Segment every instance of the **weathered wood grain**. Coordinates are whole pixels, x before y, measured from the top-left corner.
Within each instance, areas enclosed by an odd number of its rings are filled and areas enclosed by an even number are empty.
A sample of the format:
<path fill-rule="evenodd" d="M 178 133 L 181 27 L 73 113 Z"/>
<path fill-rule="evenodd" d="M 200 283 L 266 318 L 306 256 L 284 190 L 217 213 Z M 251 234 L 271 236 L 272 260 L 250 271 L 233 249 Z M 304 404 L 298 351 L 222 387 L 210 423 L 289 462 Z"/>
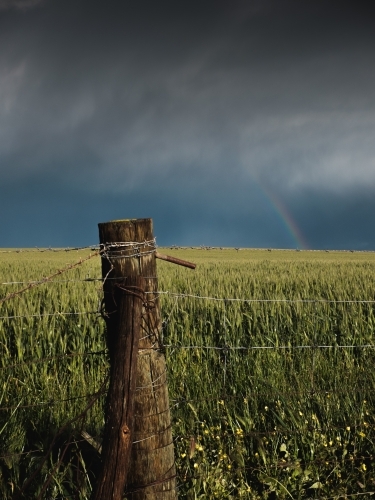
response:
<path fill-rule="evenodd" d="M 141 244 L 146 241 L 152 241 L 154 237 L 151 219 L 133 219 L 99 224 L 100 243 L 104 245 L 112 243 L 139 242 L 139 248 L 118 246 L 115 250 L 116 258 L 111 259 L 111 251 L 109 251 L 109 260 L 103 255 L 102 272 L 104 279 L 105 309 L 107 314 L 108 336 L 111 364 L 115 354 L 115 339 L 111 337 L 112 325 L 115 321 L 116 303 L 114 289 L 117 281 L 129 276 L 143 276 L 143 287 L 146 294 L 148 306 L 143 308 L 137 367 L 137 385 L 134 402 L 133 442 L 131 452 L 130 468 L 127 479 L 127 498 L 133 500 L 173 500 L 177 498 L 175 474 L 174 451 L 172 435 L 165 361 L 160 340 L 161 327 L 160 310 L 156 293 L 158 288 L 155 251 Z"/>

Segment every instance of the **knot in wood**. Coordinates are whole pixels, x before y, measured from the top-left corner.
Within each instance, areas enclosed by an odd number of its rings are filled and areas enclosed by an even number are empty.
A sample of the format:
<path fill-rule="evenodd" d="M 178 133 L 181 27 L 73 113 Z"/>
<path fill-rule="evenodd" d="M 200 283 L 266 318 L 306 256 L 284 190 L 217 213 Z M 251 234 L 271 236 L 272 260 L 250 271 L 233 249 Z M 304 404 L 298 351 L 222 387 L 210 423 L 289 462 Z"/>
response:
<path fill-rule="evenodd" d="M 130 434 L 130 430 L 128 426 L 125 424 L 123 427 L 122 425 L 121 432 L 123 435 L 128 435 Z"/>

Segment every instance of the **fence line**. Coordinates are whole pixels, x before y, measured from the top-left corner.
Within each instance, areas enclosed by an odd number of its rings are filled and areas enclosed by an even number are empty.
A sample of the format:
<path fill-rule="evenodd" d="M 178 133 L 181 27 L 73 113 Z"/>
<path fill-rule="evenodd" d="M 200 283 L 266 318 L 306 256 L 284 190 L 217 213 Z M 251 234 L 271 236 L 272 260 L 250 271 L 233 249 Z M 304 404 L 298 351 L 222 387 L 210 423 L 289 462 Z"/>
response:
<path fill-rule="evenodd" d="M 344 300 L 324 299 L 274 299 L 242 298 L 228 297 L 224 298 L 220 297 L 203 296 L 190 294 L 185 294 L 174 292 L 158 290 L 159 291 L 145 292 L 143 293 L 155 295 L 158 297 L 167 295 L 174 298 L 189 298 L 201 300 L 206 300 L 227 303 L 307 303 L 315 304 L 319 303 L 326 304 L 375 304 L 375 300 L 361 299 Z M 33 281 L 7 282 L 0 283 L 0 285 L 5 285 L 26 284 L 36 286 L 43 284 L 74 283 L 97 282 L 103 282 L 103 278 L 90 278 L 66 280 L 51 280 L 48 278 L 41 278 L 43 279 Z M 0 303 L 21 293 L 31 288 L 31 286 L 13 293 L 0 300 Z M 82 263 L 92 257 L 88 257 L 88 258 L 75 264 L 74 267 Z M 155 277 L 142 277 L 145 279 L 158 279 Z M 106 280 L 117 279 L 108 277 Z M 61 271 L 64 272 L 70 270 L 70 268 Z"/>
<path fill-rule="evenodd" d="M 203 296 L 191 294 L 186 294 L 178 293 L 167 291 L 158 291 L 156 292 L 145 292 L 161 295 L 168 295 L 175 298 L 189 298 L 214 301 L 226 303 L 234 302 L 249 303 L 311 303 L 344 304 L 353 304 L 360 303 L 371 304 L 375 304 L 375 300 L 355 299 L 357 300 L 342 300 L 320 299 L 261 299 L 251 298 L 247 299 L 227 297 L 228 298 L 221 298 L 209 296 Z"/>
<path fill-rule="evenodd" d="M 340 249 L 332 250 L 322 249 L 318 250 L 306 249 L 302 250 L 293 248 L 258 248 L 236 247 L 208 246 L 204 245 L 192 246 L 187 246 L 170 245 L 166 246 L 162 246 L 162 248 L 173 250 L 213 250 L 246 251 L 262 251 L 291 252 L 296 251 L 306 253 L 362 253 L 370 254 L 375 252 L 375 250 L 338 250 Z M 68 252 L 90 249 L 95 250 L 101 247 L 96 243 L 92 245 L 69 247 L 54 247 L 50 246 L 46 247 L 40 247 L 36 246 L 32 248 L 9 248 L 0 250 L 0 253 L 29 253 L 33 252 L 37 253 L 52 252 L 59 252 L 63 251 Z"/>
<path fill-rule="evenodd" d="M 193 299 L 227 303 L 309 303 L 314 304 L 318 303 L 327 304 L 375 304 L 375 299 L 371 300 L 365 299 L 340 300 L 334 299 L 311 299 L 277 298 L 271 299 L 249 298 L 227 297 L 217 297 L 175 292 L 167 290 L 159 290 L 150 292 L 143 292 L 146 294 L 152 294 L 158 297 L 167 295 L 174 298 L 189 298 Z M 77 262 L 57 271 L 48 277 L 43 277 L 38 280 L 28 281 L 13 281 L 0 283 L 0 285 L 7 285 L 26 284 L 28 286 L 21 290 L 12 293 L 0 299 L 1 303 L 20 294 L 29 289 L 42 284 L 72 283 L 101 282 L 105 281 L 102 277 L 89 277 L 81 279 L 53 280 L 55 276 L 62 274 L 80 265 L 94 257 L 99 255 L 108 259 L 106 250 L 98 250 L 95 254 L 91 254 Z M 147 276 L 143 279 L 158 279 L 154 276 Z M 140 256 L 137 253 L 125 257 L 129 257 Z M 105 280 L 117 280 L 107 276 Z M 117 258 L 112 256 L 109 258 Z"/>
<path fill-rule="evenodd" d="M 78 247 L 67 247 L 55 248 L 51 247 L 45 248 L 41 248 L 37 247 L 33 248 L 26 248 L 19 249 L 17 248 L 5 250 L 0 250 L 0 253 L 33 253 L 56 252 L 66 252 L 86 250 L 90 250 L 94 251 L 99 250 L 100 246 L 97 244 L 94 245 Z"/>
<path fill-rule="evenodd" d="M 87 277 L 89 278 L 80 279 L 58 280 L 50 280 L 47 282 L 42 279 L 41 280 L 25 281 L 4 282 L 0 283 L 0 285 L 8 285 L 29 284 L 33 284 L 37 285 L 42 284 L 46 284 L 67 283 L 92 282 L 103 281 L 102 278 L 93 278 Z"/>
<path fill-rule="evenodd" d="M 103 282 L 103 278 L 99 277 L 95 278 L 88 277 L 86 278 L 78 279 L 56 280 L 50 280 L 47 282 L 43 281 L 43 278 L 39 280 L 27 281 L 18 281 L 6 282 L 0 283 L 0 285 L 4 285 L 27 284 L 46 284 L 65 283 L 69 283 L 92 282 Z M 157 279 L 157 277 L 153 276 L 144 276 L 143 279 Z M 116 278 L 111 278 L 109 277 L 105 280 L 116 280 Z M 159 292 L 154 292 L 157 293 Z"/>
<path fill-rule="evenodd" d="M 15 292 L 13 292 L 0 299 L 0 304 L 6 301 L 16 297 L 29 290 L 39 285 L 47 282 L 53 278 L 83 264 L 85 262 L 98 255 L 100 253 L 98 252 L 90 255 L 84 258 L 79 261 L 69 265 L 64 268 L 58 270 L 51 275 L 40 280 L 39 282 L 31 283 L 24 288 Z"/>
<path fill-rule="evenodd" d="M 177 345 L 169 344 L 161 345 L 161 349 L 211 350 L 223 352 L 226 356 L 229 352 L 260 350 L 277 350 L 284 351 L 309 349 L 314 351 L 318 349 L 373 349 L 375 344 L 351 345 L 327 345 L 313 344 L 309 345 L 235 346 L 227 344 L 226 329 L 218 333 L 224 333 L 225 345 Z M 225 298 L 186 294 L 160 290 L 156 292 L 145 292 L 157 295 L 156 299 L 164 295 L 179 299 L 189 299 L 221 302 L 225 304 L 232 303 L 308 303 L 315 304 L 319 303 L 330 304 L 375 304 L 375 300 L 339 300 L 317 299 L 261 299 Z M 51 284 L 73 282 L 86 282 L 97 281 L 103 282 L 103 278 L 88 278 L 80 280 L 51 280 L 56 274 L 61 274 L 79 265 L 95 256 L 100 255 L 104 258 L 117 258 L 113 254 L 109 257 L 102 247 L 98 247 L 98 252 L 66 268 L 59 270 L 49 277 L 37 281 L 23 282 L 6 282 L 1 284 L 6 285 L 29 284 L 26 288 L 8 295 L 0 300 L 1 303 L 17 296 L 33 287 L 46 283 Z M 0 407 L 0 411 L 15 410 L 19 408 L 30 408 L 50 405 L 93 397 L 99 397 L 104 394 L 103 387 L 94 393 L 63 399 L 50 400 L 28 405 L 6 406 Z M 67 359 L 78 356 L 105 355 L 106 351 L 79 353 L 72 353 L 36 359 L 10 365 L 0 368 L 6 370 L 26 365 L 42 363 L 54 359 Z M 57 312 L 19 316 L 1 316 L 0 319 L 11 319 L 34 318 L 58 316 L 99 315 L 101 311 Z M 290 429 L 286 427 L 272 430 L 240 432 L 242 437 L 255 437 L 288 434 L 296 435 L 301 433 L 301 430 Z M 306 425 L 306 430 L 321 432 L 348 431 L 348 427 L 339 427 L 335 426 L 323 427 L 317 424 Z M 298 392 L 302 394 L 312 394 L 321 393 L 328 394 L 340 392 L 336 389 L 332 390 L 317 389 L 313 388 Z M 204 401 L 206 402 L 210 399 L 181 399 L 172 400 L 171 408 L 191 402 Z M 224 395 L 221 400 L 214 398 L 220 405 L 222 401 L 233 399 L 244 399 L 249 397 L 251 392 L 244 395 Z M 356 432 L 363 429 L 363 424 L 350 424 L 350 432 Z M 218 434 L 223 438 L 236 438 L 239 434 L 227 432 Z M 292 463 L 288 463 L 270 464 L 270 467 L 292 467 Z M 368 492 L 343 495 L 347 497 L 375 494 L 375 492 Z M 191 438 L 191 434 L 176 436 L 175 440 L 182 440 Z M 32 453 L 33 451 L 24 452 L 6 455 L 2 458 Z M 371 455 L 354 458 L 355 460 L 375 459 L 375 457 Z M 332 459 L 332 463 L 339 461 L 354 460 L 345 457 L 338 459 Z M 61 428 L 56 434 L 52 444 L 46 456 L 50 453 L 54 442 L 60 433 Z M 242 467 L 237 470 L 259 470 L 254 467 Z M 163 429 L 157 434 L 147 435 L 146 440 L 166 431 Z M 322 463 L 321 458 L 307 462 L 310 463 Z M 68 250 L 61 249 L 67 251 L 86 249 L 93 247 L 83 247 Z M 71 421 L 76 421 L 83 418 L 81 413 Z M 225 357 L 224 380 L 227 368 L 227 358 Z M 275 396 L 285 394 L 274 389 Z M 85 439 L 78 441 L 69 441 L 68 445 L 81 442 Z M 354 391 L 358 394 L 363 393 L 363 388 Z M 333 497 L 319 497 L 328 499 L 338 498 L 337 494 Z M 128 257 L 138 256 L 137 252 L 132 254 Z M 347 392 L 346 388 L 342 386 L 341 390 Z M 257 390 L 256 394 L 259 395 L 262 391 Z M 298 460 L 299 464 L 303 463 L 302 459 Z M 35 250 L 44 252 L 49 250 Z M 297 390 L 290 390 L 295 394 Z M 148 277 L 152 280 L 156 277 Z M 33 450 L 37 453 L 41 450 Z M 43 489 L 47 487 L 45 482 Z M 51 479 L 52 473 L 47 480 Z M 144 488 L 150 487 L 145 484 Z M 325 459 L 326 463 L 330 461 Z"/>
<path fill-rule="evenodd" d="M 58 270 L 49 276 L 41 278 L 39 281 L 31 282 L 24 288 L 15 292 L 11 293 L 0 299 L 0 304 L 6 301 L 16 297 L 29 290 L 35 287 L 50 281 L 55 277 L 64 273 L 80 265 L 94 257 L 100 255 L 101 257 L 107 259 L 111 264 L 111 259 L 117 259 L 121 253 L 121 258 L 129 258 L 138 257 L 141 255 L 139 251 L 141 247 L 149 247 L 152 249 L 141 254 L 144 255 L 156 252 L 156 241 L 154 238 L 153 240 L 141 242 L 115 242 L 108 244 L 100 244 L 95 252 L 84 258 L 81 257 L 79 261 L 69 265 L 64 268 Z M 122 252 L 128 249 L 135 252 L 133 253 L 122 256 Z M 111 272 L 111 269 L 108 274 Z"/>

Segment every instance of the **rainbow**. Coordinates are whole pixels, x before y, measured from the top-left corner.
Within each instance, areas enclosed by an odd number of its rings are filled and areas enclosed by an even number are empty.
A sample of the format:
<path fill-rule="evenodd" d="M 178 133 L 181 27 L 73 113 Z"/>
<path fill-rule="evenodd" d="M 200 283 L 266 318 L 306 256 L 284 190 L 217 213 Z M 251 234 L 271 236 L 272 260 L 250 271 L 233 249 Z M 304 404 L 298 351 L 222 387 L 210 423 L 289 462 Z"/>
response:
<path fill-rule="evenodd" d="M 258 181 L 257 183 L 259 187 L 261 192 L 269 203 L 287 231 L 294 241 L 297 248 L 302 249 L 308 249 L 309 246 L 304 236 L 299 228 L 285 205 L 268 186 L 265 186 L 265 184 Z"/>

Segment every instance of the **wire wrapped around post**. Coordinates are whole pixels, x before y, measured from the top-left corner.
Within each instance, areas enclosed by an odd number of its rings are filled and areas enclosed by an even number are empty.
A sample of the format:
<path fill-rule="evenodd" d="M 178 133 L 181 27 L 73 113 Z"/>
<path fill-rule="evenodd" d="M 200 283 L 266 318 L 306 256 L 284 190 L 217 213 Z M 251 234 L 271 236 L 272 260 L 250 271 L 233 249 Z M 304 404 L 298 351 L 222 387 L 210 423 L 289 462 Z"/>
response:
<path fill-rule="evenodd" d="M 113 298 L 117 309 L 111 312 L 113 318 L 107 323 L 108 337 L 112 337 L 110 377 L 110 383 L 107 397 L 104 436 L 103 437 L 102 468 L 98 478 L 92 499 L 99 500 L 109 498 L 116 500 L 122 500 L 129 468 L 129 464 L 133 435 L 134 411 L 134 401 L 136 389 L 137 362 L 144 294 L 142 289 L 143 279 L 138 276 L 124 278 L 123 284 L 115 284 Z"/>
<path fill-rule="evenodd" d="M 167 382 L 166 365 L 161 338 L 161 321 L 158 297 L 158 285 L 156 273 L 156 248 L 151 219 L 133 219 L 99 224 L 104 300 L 104 315 L 107 325 L 110 360 L 112 364 L 116 355 L 116 339 L 110 334 L 112 327 L 116 328 L 117 320 L 118 299 L 122 287 L 134 294 L 140 293 L 134 288 L 129 288 L 128 281 L 124 287 L 124 277 L 142 277 L 143 281 L 142 288 L 147 299 L 143 301 L 137 364 L 136 389 L 134 400 L 134 417 L 132 429 L 133 433 L 129 470 L 127 477 L 125 492 L 128 500 L 177 500 L 174 453 Z"/>

